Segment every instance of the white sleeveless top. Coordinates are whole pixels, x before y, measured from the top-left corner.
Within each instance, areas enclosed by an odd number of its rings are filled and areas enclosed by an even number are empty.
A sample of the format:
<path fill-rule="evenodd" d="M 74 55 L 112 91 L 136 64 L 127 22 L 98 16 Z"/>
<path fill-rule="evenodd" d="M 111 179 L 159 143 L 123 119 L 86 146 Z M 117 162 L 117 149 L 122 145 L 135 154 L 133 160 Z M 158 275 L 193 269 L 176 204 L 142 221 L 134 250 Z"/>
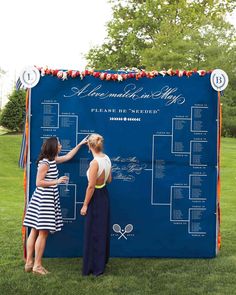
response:
<path fill-rule="evenodd" d="M 111 163 L 110 158 L 106 155 L 103 157 L 94 157 L 94 160 L 96 160 L 98 164 L 98 166 L 97 179 L 105 170 L 105 177 L 104 182 L 105 184 L 109 176 L 111 169 Z M 89 168 L 87 171 L 87 177 L 89 181 Z"/>

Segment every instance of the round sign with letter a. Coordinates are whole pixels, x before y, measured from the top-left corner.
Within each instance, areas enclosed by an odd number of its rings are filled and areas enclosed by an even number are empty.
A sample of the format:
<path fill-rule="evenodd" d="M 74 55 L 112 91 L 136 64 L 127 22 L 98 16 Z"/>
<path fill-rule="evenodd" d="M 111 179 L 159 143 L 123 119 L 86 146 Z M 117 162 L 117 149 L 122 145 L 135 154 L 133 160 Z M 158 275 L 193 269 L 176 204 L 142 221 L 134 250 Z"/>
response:
<path fill-rule="evenodd" d="M 31 88 L 37 85 L 38 81 L 39 83 L 40 75 L 39 71 L 36 67 L 30 66 L 32 67 L 28 67 L 24 69 L 23 69 L 20 75 L 20 79 L 23 85 L 27 88 Z"/>
<path fill-rule="evenodd" d="M 223 70 L 219 69 L 215 69 L 211 74 L 210 81 L 211 79 L 211 84 L 214 90 L 218 91 L 222 91 L 227 87 L 228 83 L 228 76 Z"/>

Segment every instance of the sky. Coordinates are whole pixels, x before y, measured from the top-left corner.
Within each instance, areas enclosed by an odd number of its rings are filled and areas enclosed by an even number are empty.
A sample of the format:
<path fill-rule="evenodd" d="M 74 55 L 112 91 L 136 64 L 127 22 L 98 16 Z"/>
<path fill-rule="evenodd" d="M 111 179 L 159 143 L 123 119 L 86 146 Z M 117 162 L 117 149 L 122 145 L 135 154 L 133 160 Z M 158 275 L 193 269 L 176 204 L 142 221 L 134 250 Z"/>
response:
<path fill-rule="evenodd" d="M 45 66 L 52 68 L 70 69 L 83 70 L 86 65 L 86 61 L 84 55 L 93 46 L 102 44 L 106 36 L 106 23 L 111 19 L 112 15 L 111 7 L 108 0 L 42 0 L 38 1 L 26 0 L 9 0 L 0 2 L 0 68 L 4 69 L 7 73 L 4 77 L 0 77 L 0 97 L 5 96 L 14 83 L 14 81 L 25 67 L 30 65 Z M 231 20 L 236 26 L 236 11 Z"/>
<path fill-rule="evenodd" d="M 85 66 L 85 60 L 82 55 L 88 51 L 92 46 L 102 43 L 106 35 L 105 23 L 111 18 L 111 10 L 110 6 L 106 0 L 42 0 L 38 1 L 26 0 L 9 0 L 0 2 L 0 28 L 1 32 L 0 36 L 1 40 L 0 44 L 0 67 L 5 68 L 21 68 L 25 66 L 35 64 L 44 66 L 45 65 L 58 68 L 76 68 Z"/>
<path fill-rule="evenodd" d="M 83 70 L 87 64 L 83 54 L 88 52 L 93 46 L 102 44 L 106 36 L 106 24 L 111 18 L 112 13 L 110 5 L 107 0 L 42 0 L 38 1 L 26 0 L 9 0 L 0 2 L 0 67 L 8 73 L 0 78 L 0 97 L 4 96 L 4 103 L 5 105 L 7 92 L 12 89 L 15 80 L 23 69 L 27 66 L 35 65 L 40 66 L 47 66 L 50 68 L 72 69 Z"/>

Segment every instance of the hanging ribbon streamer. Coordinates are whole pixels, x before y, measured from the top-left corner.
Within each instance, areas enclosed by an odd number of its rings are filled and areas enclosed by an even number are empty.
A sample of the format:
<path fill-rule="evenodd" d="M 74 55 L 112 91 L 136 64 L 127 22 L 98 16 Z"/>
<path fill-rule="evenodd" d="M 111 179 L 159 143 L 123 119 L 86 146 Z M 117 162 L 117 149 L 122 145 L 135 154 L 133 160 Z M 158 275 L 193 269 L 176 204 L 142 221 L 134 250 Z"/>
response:
<path fill-rule="evenodd" d="M 221 219 L 220 200 L 221 185 L 220 180 L 220 162 L 221 144 L 221 139 L 222 121 L 222 107 L 220 101 L 221 94 L 219 90 L 218 93 L 218 103 L 219 117 L 218 128 L 219 126 L 218 143 L 218 173 L 217 192 L 217 204 L 218 222 L 218 250 L 220 249 L 221 245 L 221 236 L 220 227 Z"/>
<path fill-rule="evenodd" d="M 29 102 L 29 89 L 27 89 L 26 96 L 26 110 L 25 129 L 25 141 L 24 160 L 24 176 L 23 180 L 24 190 L 24 209 L 23 220 L 26 212 L 27 200 L 27 181 L 28 183 L 27 176 L 27 167 L 28 151 L 28 147 L 29 129 L 29 108 L 28 110 Z M 23 225 L 22 228 L 22 235 L 24 254 L 24 258 L 26 258 L 26 229 Z"/>

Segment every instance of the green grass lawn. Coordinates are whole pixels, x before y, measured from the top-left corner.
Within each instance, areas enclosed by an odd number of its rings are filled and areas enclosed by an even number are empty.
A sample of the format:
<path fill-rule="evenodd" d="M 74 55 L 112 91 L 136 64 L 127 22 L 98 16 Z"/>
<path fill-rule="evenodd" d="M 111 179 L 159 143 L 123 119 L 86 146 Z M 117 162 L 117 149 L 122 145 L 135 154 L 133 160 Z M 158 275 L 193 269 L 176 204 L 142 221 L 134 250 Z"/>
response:
<path fill-rule="evenodd" d="M 5 134 L 9 132 L 9 130 L 1 126 L 0 127 L 0 135 L 1 135 Z"/>
<path fill-rule="evenodd" d="M 236 294 L 236 232 L 235 228 L 236 222 L 236 191 L 235 187 L 236 181 L 236 159 L 235 154 L 236 139 L 222 139 L 222 150 L 221 173 L 222 187 L 221 198 L 222 220 L 221 228 L 222 236 L 222 248 L 217 258 L 213 259 L 111 259 L 105 275 L 97 278 L 91 277 L 85 278 L 81 276 L 81 258 L 75 259 L 45 259 L 45 265 L 52 273 L 45 277 L 39 277 L 32 274 L 26 274 L 23 270 L 21 228 L 24 203 L 23 190 L 23 172 L 18 167 L 18 159 L 21 140 L 20 135 L 1 135 L 0 140 L 0 248 L 0 295 L 42 294 L 89 294 L 131 294 L 140 295 L 150 294 L 181 295 L 200 294 L 229 295 Z"/>

